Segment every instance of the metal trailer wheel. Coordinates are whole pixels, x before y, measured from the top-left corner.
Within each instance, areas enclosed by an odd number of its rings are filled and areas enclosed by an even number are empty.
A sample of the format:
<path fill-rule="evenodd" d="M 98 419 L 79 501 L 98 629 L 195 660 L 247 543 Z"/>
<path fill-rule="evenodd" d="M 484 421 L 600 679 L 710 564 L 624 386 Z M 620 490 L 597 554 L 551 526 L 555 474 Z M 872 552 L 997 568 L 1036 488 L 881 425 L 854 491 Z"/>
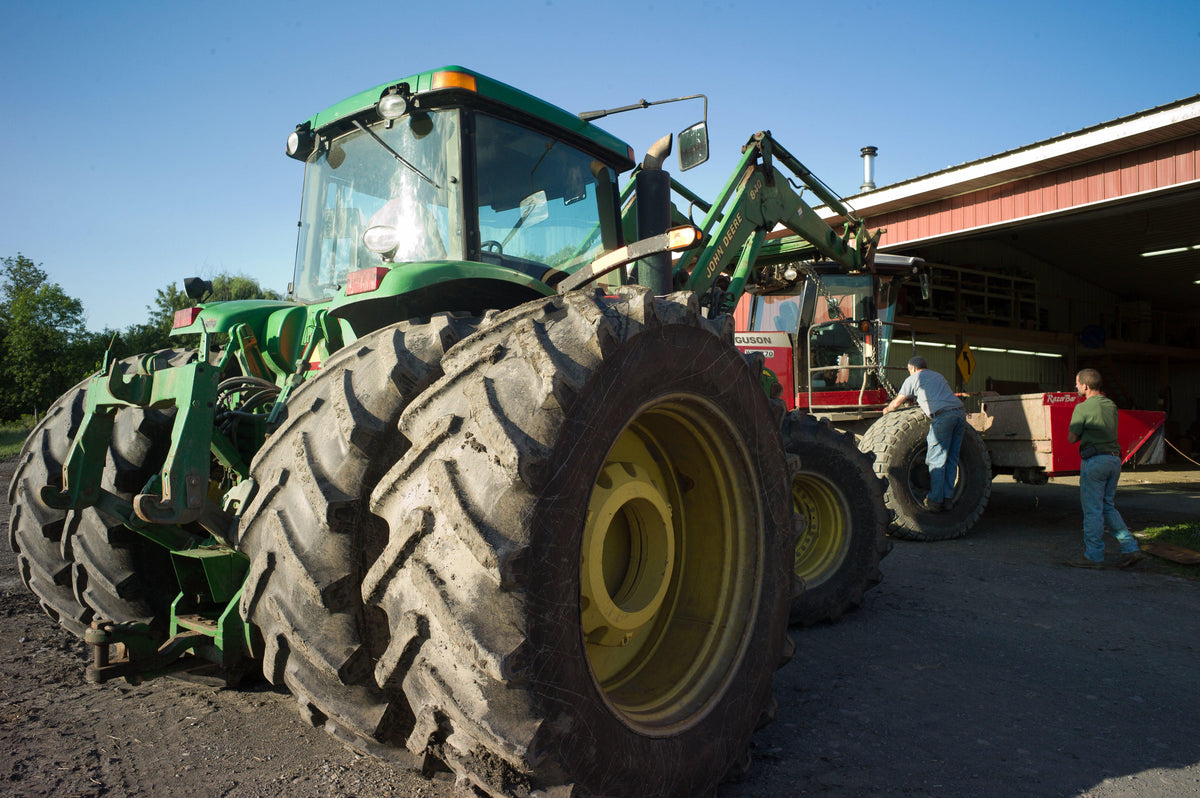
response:
<path fill-rule="evenodd" d="M 872 469 L 873 456 L 857 449 L 853 434 L 840 432 L 829 422 L 796 410 L 786 416 L 783 425 L 784 450 L 799 457 L 800 468 L 793 478 L 792 494 L 795 510 L 806 521 L 798 537 L 792 569 L 804 588 L 792 601 L 790 623 L 805 626 L 824 621 L 835 621 L 863 604 L 865 593 L 881 581 L 879 563 L 892 547 L 886 535 L 890 515 L 884 501 L 886 483 Z"/>
<path fill-rule="evenodd" d="M 889 534 L 901 539 L 927 541 L 954 539 L 965 535 L 978 520 L 986 506 L 990 494 L 992 474 L 990 457 L 979 433 L 968 424 L 961 444 L 956 485 L 947 509 L 936 513 L 926 510 L 922 503 L 929 490 L 929 475 L 925 460 L 929 419 L 917 408 L 885 414 L 870 426 L 860 442 L 860 448 L 875 455 L 874 471 L 887 480 L 886 503 L 893 516 Z"/>
<path fill-rule="evenodd" d="M 499 315 L 444 358 L 442 379 L 410 404 L 400 424 L 413 446 L 379 483 L 370 507 L 390 528 L 387 546 L 362 583 L 365 602 L 386 612 L 390 636 L 374 670 L 377 683 L 411 724 L 405 745 L 428 765 L 450 768 L 462 782 L 492 796 L 560 790 L 607 796 L 691 796 L 712 793 L 719 779 L 746 766 L 750 734 L 770 712 L 772 674 L 785 657 L 793 528 L 788 467 L 757 375 L 733 346 L 731 325 L 701 318 L 693 294 L 656 299 L 643 288 L 627 288 L 615 299 L 581 292 L 536 301 Z"/>

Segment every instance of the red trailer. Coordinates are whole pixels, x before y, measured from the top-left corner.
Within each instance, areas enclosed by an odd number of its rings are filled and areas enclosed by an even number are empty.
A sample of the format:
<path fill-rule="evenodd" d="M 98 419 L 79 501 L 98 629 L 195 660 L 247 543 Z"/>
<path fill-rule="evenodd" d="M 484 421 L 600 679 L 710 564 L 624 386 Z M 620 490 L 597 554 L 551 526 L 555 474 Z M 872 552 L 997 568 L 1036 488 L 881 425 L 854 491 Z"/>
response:
<path fill-rule="evenodd" d="M 1084 398 L 1073 392 L 1056 392 L 1004 396 L 983 394 L 975 396 L 979 409 L 968 413 L 968 421 L 983 439 L 990 456 L 993 472 L 1011 474 L 1019 481 L 1040 485 L 1050 477 L 1078 474 L 1081 463 L 1077 444 L 1067 444 L 1067 432 L 1073 409 Z M 1153 464 L 1163 462 L 1164 450 L 1163 438 L 1165 412 L 1121 409 L 1119 413 L 1118 434 L 1123 464 Z"/>

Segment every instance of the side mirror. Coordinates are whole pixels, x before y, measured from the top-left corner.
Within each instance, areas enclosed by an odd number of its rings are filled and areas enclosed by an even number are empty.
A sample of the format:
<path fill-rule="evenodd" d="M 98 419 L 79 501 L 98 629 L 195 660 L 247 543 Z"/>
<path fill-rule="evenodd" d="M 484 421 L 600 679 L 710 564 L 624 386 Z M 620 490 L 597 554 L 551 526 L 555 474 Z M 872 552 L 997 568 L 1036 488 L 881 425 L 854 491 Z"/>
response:
<path fill-rule="evenodd" d="M 921 273 L 920 277 L 921 295 L 923 300 L 929 301 L 931 296 L 931 280 L 930 275 L 927 271 Z"/>
<path fill-rule="evenodd" d="M 680 133 L 678 138 L 680 167 L 681 171 L 686 171 L 707 161 L 709 157 L 709 149 L 706 122 L 700 122 L 689 127 Z"/>

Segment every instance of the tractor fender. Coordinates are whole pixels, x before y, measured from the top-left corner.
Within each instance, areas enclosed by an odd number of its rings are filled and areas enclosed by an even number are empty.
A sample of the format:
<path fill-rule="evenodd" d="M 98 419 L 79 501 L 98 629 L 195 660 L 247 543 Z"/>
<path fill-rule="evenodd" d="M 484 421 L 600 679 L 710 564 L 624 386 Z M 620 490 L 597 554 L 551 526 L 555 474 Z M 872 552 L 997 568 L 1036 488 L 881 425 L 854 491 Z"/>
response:
<path fill-rule="evenodd" d="M 289 373 L 304 347 L 304 332 L 312 315 L 326 307 L 327 303 L 308 305 L 293 302 L 273 300 L 232 300 L 205 304 L 188 310 L 195 315 L 190 322 L 171 331 L 171 337 L 204 333 L 229 333 L 240 325 L 246 325 L 252 332 L 259 349 L 273 370 L 279 373 Z"/>
<path fill-rule="evenodd" d="M 184 309 L 194 314 L 190 321 L 172 329 L 170 336 L 178 336 L 205 333 L 227 333 L 238 324 L 245 323 L 257 332 L 265 327 L 267 319 L 281 310 L 302 309 L 306 307 L 297 303 L 278 300 L 231 300 L 198 305 L 195 309 Z M 186 311 L 178 311 L 176 324 L 185 319 L 179 315 Z"/>

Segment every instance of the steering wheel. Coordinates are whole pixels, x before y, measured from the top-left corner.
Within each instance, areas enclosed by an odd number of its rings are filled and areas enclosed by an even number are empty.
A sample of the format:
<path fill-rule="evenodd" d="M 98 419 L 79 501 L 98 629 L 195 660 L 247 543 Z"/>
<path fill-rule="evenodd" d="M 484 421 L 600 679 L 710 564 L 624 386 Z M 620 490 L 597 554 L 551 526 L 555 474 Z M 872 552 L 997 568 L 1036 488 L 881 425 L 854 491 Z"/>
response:
<path fill-rule="evenodd" d="M 495 240 L 487 240 L 482 242 L 481 246 L 481 250 L 492 253 L 499 255 L 503 255 L 503 251 L 501 243 Z"/>

